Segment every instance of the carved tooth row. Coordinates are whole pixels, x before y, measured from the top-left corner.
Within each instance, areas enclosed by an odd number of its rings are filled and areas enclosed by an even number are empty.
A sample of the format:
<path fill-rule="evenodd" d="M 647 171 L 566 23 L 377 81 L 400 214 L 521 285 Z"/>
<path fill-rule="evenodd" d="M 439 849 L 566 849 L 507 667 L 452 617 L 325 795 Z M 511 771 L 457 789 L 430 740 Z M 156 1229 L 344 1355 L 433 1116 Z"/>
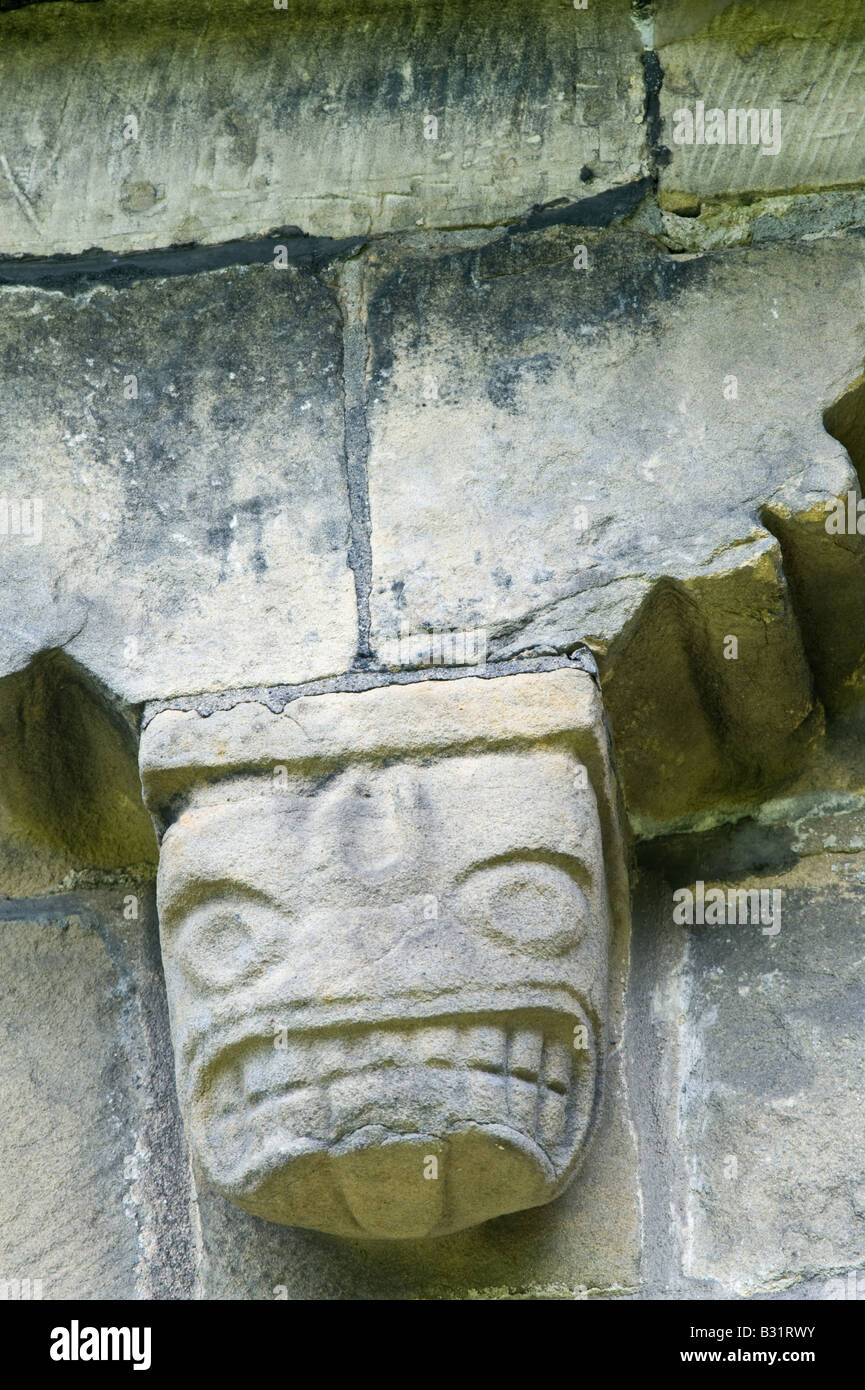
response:
<path fill-rule="evenodd" d="M 528 1123 L 529 1102 L 523 1098 L 519 1082 L 565 1094 L 573 1080 L 573 1054 L 567 1039 L 547 1036 L 538 1028 L 519 1028 L 510 1032 L 494 1024 L 451 1025 L 434 1024 L 401 1029 L 373 1029 L 352 1035 L 291 1038 L 283 1049 L 263 1040 L 242 1062 L 242 1090 L 251 1102 L 287 1088 L 318 1084 L 332 1078 L 387 1066 L 410 1067 L 425 1065 L 456 1068 L 463 1066 L 508 1077 L 515 1118 L 519 1115 L 521 1126 Z"/>
<path fill-rule="evenodd" d="M 517 1029 L 511 1035 L 509 1041 L 507 1068 L 509 1075 L 513 1078 L 535 1081 L 540 1075 L 543 1050 L 543 1035 L 539 1030 Z"/>
<path fill-rule="evenodd" d="M 509 1037 L 507 1075 L 507 1101 L 509 1117 L 516 1127 L 534 1137 L 547 1152 L 556 1149 L 565 1139 L 569 1109 L 569 1093 L 573 1083 L 574 1063 L 570 1042 L 562 1037 L 546 1036 L 538 1029 L 516 1029 Z"/>
<path fill-rule="evenodd" d="M 552 1159 L 565 1143 L 578 1097 L 550 1090 L 542 1081 L 525 1080 L 505 1073 L 467 1067 L 430 1071 L 424 1079 L 417 1066 L 398 1066 L 339 1074 L 319 1083 L 283 1086 L 274 1078 L 273 1059 L 265 1053 L 248 1059 L 241 1084 L 241 1068 L 235 1067 L 222 1078 L 221 1090 L 235 1079 L 234 1105 L 213 1106 L 232 1127 L 245 1110 L 244 1125 L 266 1145 L 272 1136 L 274 1122 L 297 1140 L 305 1138 L 330 1144 L 358 1127 L 380 1124 L 397 1130 L 407 1123 L 425 1129 L 440 1111 L 481 1124 L 508 1125 L 535 1140 Z"/>

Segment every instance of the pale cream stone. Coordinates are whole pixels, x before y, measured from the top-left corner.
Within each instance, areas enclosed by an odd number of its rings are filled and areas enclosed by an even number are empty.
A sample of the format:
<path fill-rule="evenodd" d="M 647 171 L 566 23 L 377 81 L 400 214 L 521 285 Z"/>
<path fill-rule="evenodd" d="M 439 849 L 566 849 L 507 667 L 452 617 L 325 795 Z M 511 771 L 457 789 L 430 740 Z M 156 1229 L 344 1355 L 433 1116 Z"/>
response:
<path fill-rule="evenodd" d="M 681 5 L 678 0 L 662 1 L 657 16 L 655 38 L 664 75 L 660 96 L 662 139 L 673 157 L 659 172 L 661 201 L 683 192 L 706 196 L 840 187 L 860 183 L 865 177 L 865 144 L 862 139 L 865 80 L 861 59 L 865 28 L 860 7 L 841 0 L 785 0 L 783 10 L 769 0 L 753 3 Z M 692 130 L 682 112 L 694 118 Z"/>
<path fill-rule="evenodd" d="M 59 646 L 126 703 L 257 682 L 308 681 L 347 669 L 358 645 L 354 579 L 348 561 L 350 526 L 344 450 L 341 317 L 334 293 L 305 271 L 267 266 L 240 267 L 116 286 L 81 286 L 72 294 L 30 287 L 0 290 L 0 348 L 16 365 L 0 384 L 0 453 L 3 459 L 0 522 L 0 589 L 3 595 L 0 674 L 22 668 L 33 654 Z"/>

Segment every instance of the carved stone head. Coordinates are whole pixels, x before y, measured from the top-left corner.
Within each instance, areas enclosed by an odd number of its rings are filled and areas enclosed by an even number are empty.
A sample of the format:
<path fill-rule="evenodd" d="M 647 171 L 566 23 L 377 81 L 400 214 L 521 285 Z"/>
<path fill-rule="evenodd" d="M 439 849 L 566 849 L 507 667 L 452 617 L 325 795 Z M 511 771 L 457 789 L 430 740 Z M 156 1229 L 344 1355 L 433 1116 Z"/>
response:
<path fill-rule="evenodd" d="M 449 1232 L 554 1198 L 574 1174 L 598 1111 L 604 1050 L 611 933 L 626 909 L 620 843 L 599 696 L 589 674 L 567 669 L 538 674 L 434 680 L 296 699 L 279 714 L 252 702 L 209 715 L 165 709 L 149 722 L 142 740 L 142 777 L 149 806 L 164 828 L 158 882 L 160 924 L 182 1110 L 194 1155 L 210 1184 L 240 1206 L 265 1219 L 349 1236 L 418 1237 Z"/>

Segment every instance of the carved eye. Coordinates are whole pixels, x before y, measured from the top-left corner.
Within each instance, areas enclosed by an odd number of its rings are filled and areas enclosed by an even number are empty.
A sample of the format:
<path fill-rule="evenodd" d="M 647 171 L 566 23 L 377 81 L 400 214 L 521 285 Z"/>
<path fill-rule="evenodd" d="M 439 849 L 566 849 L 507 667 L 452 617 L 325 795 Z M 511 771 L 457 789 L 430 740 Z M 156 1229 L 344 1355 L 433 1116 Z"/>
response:
<path fill-rule="evenodd" d="M 460 922 L 467 928 L 503 945 L 509 946 L 541 959 L 561 956 L 574 948 L 592 926 L 592 912 L 586 895 L 565 867 L 536 861 L 518 860 L 478 869 L 462 885 L 457 910 Z"/>
<path fill-rule="evenodd" d="M 251 903 L 226 901 L 205 904 L 191 911 L 184 917 L 172 939 L 165 943 L 165 955 L 182 970 L 185 976 L 203 986 L 222 987 L 236 983 L 260 962 L 261 946 L 255 941 L 250 915 L 255 909 Z"/>

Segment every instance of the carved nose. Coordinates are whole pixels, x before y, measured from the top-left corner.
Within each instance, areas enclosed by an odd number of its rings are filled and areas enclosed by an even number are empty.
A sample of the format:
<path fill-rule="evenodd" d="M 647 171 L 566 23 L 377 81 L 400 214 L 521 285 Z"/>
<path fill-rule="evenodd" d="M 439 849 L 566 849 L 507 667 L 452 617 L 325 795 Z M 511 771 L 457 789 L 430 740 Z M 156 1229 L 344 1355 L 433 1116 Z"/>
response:
<path fill-rule="evenodd" d="M 394 876 L 410 858 L 417 836 L 414 824 L 415 779 L 406 769 L 391 769 L 384 777 L 371 778 L 363 771 L 350 771 L 341 778 L 323 816 L 324 840 L 336 846 L 336 858 L 357 884 L 377 884 Z"/>

